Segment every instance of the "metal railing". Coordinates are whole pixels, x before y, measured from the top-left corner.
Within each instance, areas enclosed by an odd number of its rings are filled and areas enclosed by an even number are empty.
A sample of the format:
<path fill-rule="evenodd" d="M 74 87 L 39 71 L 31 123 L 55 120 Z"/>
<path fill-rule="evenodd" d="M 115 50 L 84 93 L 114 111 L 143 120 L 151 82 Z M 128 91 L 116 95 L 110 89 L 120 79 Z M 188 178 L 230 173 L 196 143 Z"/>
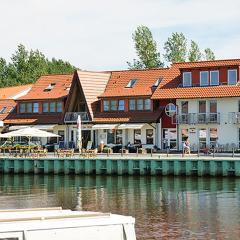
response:
<path fill-rule="evenodd" d="M 187 114 L 178 114 L 176 117 L 176 123 L 179 124 L 219 124 L 220 122 L 220 113 L 191 113 Z"/>
<path fill-rule="evenodd" d="M 229 123 L 238 124 L 240 124 L 240 112 L 230 112 L 229 115 Z"/>
<path fill-rule="evenodd" d="M 89 121 L 89 117 L 87 112 L 66 112 L 65 116 L 64 117 L 64 122 L 67 123 L 76 123 L 78 118 L 78 115 L 82 116 L 81 117 L 81 121 L 86 122 L 87 122 Z"/>

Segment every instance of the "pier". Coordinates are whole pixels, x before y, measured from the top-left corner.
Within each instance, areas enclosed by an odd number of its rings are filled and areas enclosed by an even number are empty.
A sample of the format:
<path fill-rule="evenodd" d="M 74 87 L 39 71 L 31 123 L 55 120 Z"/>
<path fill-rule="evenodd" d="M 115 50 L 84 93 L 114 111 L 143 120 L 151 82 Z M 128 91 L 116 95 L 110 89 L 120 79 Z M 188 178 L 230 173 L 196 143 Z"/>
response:
<path fill-rule="evenodd" d="M 82 158 L 78 157 L 70 158 L 58 158 L 54 157 L 40 158 L 30 158 L 4 157 L 0 158 L 0 173 L 29 174 L 29 173 L 36 174 L 69 174 L 88 175 L 92 174 L 99 175 L 160 175 L 164 176 L 169 175 L 182 176 L 180 175 L 191 176 L 240 176 L 240 158 L 224 157 L 214 157 L 216 158 L 208 157 L 189 157 L 173 156 L 167 157 L 157 156 L 125 157 L 115 156 L 111 157 L 105 156 L 99 156 L 92 158 Z"/>

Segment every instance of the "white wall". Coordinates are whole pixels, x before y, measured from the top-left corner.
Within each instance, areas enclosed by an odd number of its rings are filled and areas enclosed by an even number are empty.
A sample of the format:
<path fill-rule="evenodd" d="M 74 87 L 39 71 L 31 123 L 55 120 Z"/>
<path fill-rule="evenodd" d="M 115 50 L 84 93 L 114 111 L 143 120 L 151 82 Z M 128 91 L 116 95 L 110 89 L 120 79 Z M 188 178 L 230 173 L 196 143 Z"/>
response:
<path fill-rule="evenodd" d="M 178 125 L 179 129 L 179 147 L 182 148 L 181 137 L 181 129 L 192 129 L 193 133 L 189 133 L 189 140 L 191 144 L 198 144 L 199 129 L 203 128 L 207 128 L 207 144 L 209 144 L 209 128 L 217 128 L 218 132 L 218 143 L 220 144 L 235 143 L 238 147 L 239 137 L 239 130 L 240 124 L 234 124 L 229 121 L 229 112 L 238 112 L 238 102 L 240 98 L 218 98 L 214 99 L 192 99 L 188 100 L 188 113 L 198 113 L 198 100 L 207 100 L 207 112 L 209 112 L 208 105 L 210 100 L 217 100 L 217 110 L 220 114 L 220 124 L 194 124 L 190 125 L 182 124 Z M 177 100 L 178 109 L 181 114 L 181 100 Z"/>

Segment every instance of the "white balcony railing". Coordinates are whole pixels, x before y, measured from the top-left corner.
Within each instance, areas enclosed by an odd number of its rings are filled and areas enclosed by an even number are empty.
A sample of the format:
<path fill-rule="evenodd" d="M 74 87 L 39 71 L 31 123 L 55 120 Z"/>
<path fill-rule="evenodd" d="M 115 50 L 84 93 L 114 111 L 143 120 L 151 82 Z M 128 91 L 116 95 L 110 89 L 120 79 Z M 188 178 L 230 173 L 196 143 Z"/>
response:
<path fill-rule="evenodd" d="M 64 122 L 67 123 L 76 123 L 78 118 L 78 115 L 82 116 L 81 117 L 81 121 L 84 122 L 88 122 L 89 120 L 88 113 L 86 112 L 66 112 L 64 118 Z"/>
<path fill-rule="evenodd" d="M 220 124 L 220 113 L 190 113 L 188 114 L 178 114 L 176 117 L 176 123 L 179 124 Z"/>

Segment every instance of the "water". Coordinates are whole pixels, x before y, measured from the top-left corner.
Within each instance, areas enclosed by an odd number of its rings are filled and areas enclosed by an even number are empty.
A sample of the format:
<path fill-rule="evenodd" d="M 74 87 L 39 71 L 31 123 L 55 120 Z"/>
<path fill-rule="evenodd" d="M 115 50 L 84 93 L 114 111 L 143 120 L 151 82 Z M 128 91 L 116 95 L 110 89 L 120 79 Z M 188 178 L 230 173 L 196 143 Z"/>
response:
<path fill-rule="evenodd" d="M 124 176 L 120 177 L 114 176 L 53 176 L 11 175 L 0 176 L 0 209 L 13 208 L 41 207 L 60 206 L 66 208 L 109 212 L 127 215 L 133 215 L 136 219 L 136 231 L 138 240 L 147 239 L 229 239 L 240 239 L 240 179 L 228 178 L 206 178 L 160 177 L 128 177 Z"/>

